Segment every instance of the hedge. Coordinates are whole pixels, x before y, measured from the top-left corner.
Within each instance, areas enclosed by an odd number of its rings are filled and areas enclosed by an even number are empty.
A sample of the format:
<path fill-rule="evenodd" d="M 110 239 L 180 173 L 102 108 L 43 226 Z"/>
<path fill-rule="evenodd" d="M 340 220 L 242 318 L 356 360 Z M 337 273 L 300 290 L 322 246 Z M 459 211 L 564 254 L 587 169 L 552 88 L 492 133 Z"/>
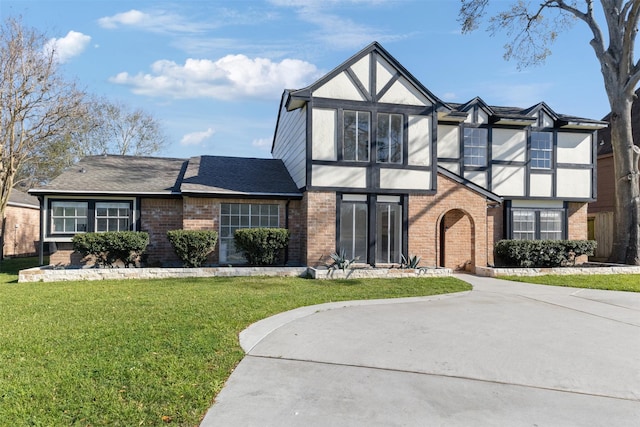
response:
<path fill-rule="evenodd" d="M 89 233 L 76 234 L 72 239 L 73 249 L 78 252 L 84 257 L 88 256 L 92 256 L 96 259 L 96 264 L 103 267 L 114 267 L 116 262 L 121 261 L 125 267 L 134 266 L 139 261 L 149 242 L 149 235 L 145 232 L 122 231 L 118 232 L 111 232 Z"/>
<path fill-rule="evenodd" d="M 184 267 L 200 267 L 205 263 L 209 254 L 213 252 L 218 238 L 218 232 L 210 230 L 172 230 L 167 232 L 167 236 L 176 254 L 182 262 Z"/>
<path fill-rule="evenodd" d="M 236 249 L 242 252 L 250 265 L 272 265 L 282 261 L 280 256 L 288 245 L 289 239 L 289 230 L 281 228 L 246 228 L 242 229 L 237 229 L 234 234 L 234 241 Z"/>
<path fill-rule="evenodd" d="M 555 267 L 575 264 L 575 258 L 584 255 L 592 256 L 597 245 L 595 241 L 585 240 L 501 240 L 495 244 L 495 253 L 499 260 L 507 266 L 528 267 Z"/>

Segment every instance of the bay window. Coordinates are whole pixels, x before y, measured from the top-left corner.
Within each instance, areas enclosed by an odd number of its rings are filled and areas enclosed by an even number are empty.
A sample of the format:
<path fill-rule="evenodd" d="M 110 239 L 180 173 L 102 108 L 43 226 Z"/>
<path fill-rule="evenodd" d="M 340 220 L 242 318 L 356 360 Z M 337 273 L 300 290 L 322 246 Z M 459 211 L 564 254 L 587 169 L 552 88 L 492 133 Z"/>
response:
<path fill-rule="evenodd" d="M 79 233 L 90 232 L 125 231 L 133 230 L 133 200 L 92 200 L 50 200 L 49 205 L 49 226 L 48 235 L 68 236 Z"/>

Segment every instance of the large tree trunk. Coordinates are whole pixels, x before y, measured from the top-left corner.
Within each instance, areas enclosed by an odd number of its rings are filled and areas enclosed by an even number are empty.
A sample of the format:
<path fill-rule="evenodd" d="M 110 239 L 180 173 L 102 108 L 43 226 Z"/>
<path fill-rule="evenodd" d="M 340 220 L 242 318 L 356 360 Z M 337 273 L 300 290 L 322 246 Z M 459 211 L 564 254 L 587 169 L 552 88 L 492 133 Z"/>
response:
<path fill-rule="evenodd" d="M 631 121 L 631 111 L 632 101 L 622 93 L 617 100 L 610 99 L 612 107 L 610 124 L 611 128 L 611 138 L 614 160 L 615 186 L 615 202 L 614 241 L 610 261 L 634 265 L 640 265 L 640 184 L 638 166 L 638 160 L 640 156 L 640 149 L 633 144 Z"/>

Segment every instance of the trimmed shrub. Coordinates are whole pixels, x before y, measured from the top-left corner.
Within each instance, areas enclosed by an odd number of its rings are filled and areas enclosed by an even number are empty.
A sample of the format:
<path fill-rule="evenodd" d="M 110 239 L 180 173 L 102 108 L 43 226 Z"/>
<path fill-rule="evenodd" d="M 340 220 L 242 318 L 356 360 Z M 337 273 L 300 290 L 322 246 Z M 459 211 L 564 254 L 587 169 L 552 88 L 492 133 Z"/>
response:
<path fill-rule="evenodd" d="M 119 232 L 84 233 L 75 235 L 72 240 L 74 250 L 80 253 L 83 257 L 90 256 L 94 257 L 97 265 L 104 267 L 113 267 L 116 262 L 121 261 L 125 267 L 135 266 L 137 261 L 139 260 L 149 243 L 149 236 L 147 232 L 124 231 Z"/>
<path fill-rule="evenodd" d="M 236 249 L 242 252 L 250 265 L 272 265 L 279 262 L 284 249 L 288 246 L 289 238 L 289 230 L 281 228 L 246 228 L 242 229 L 237 229 L 234 234 L 234 241 Z"/>
<path fill-rule="evenodd" d="M 597 242 L 588 240 L 502 240 L 496 243 L 495 248 L 496 255 L 506 266 L 529 267 L 555 267 L 575 264 L 575 258 L 584 255 L 593 255 Z"/>
<path fill-rule="evenodd" d="M 172 230 L 167 232 L 167 236 L 176 254 L 182 262 L 184 267 L 200 267 L 205 263 L 209 254 L 213 252 L 218 238 L 218 232 L 210 230 Z"/>

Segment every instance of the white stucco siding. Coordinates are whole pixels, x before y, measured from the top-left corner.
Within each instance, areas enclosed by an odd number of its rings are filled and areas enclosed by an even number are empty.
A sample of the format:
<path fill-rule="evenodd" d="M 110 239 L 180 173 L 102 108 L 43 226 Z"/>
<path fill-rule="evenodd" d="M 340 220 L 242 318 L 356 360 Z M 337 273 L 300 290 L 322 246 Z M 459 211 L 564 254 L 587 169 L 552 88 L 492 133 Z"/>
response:
<path fill-rule="evenodd" d="M 545 127 L 553 127 L 554 125 L 554 121 L 552 117 L 545 113 L 543 113 L 542 116 L 542 126 Z"/>
<path fill-rule="evenodd" d="M 557 197 L 562 198 L 590 198 L 592 194 L 592 171 L 589 169 L 567 169 L 559 168 L 557 171 Z"/>
<path fill-rule="evenodd" d="M 408 170 L 396 169 L 388 169 L 384 168 L 380 170 L 380 189 L 387 189 L 410 190 L 429 190 L 432 188 L 431 183 L 431 171 Z"/>
<path fill-rule="evenodd" d="M 558 132 L 557 141 L 557 162 L 560 163 L 587 164 L 592 164 L 592 134 L 576 133 L 568 133 Z"/>
<path fill-rule="evenodd" d="M 488 123 L 489 119 L 489 117 L 488 115 L 484 110 L 478 109 L 478 123 L 480 124 L 484 124 Z"/>
<path fill-rule="evenodd" d="M 441 166 L 446 169 L 458 175 L 460 175 L 460 164 L 457 162 L 447 162 L 439 161 L 437 166 Z"/>
<path fill-rule="evenodd" d="M 383 59 L 377 56 L 376 65 L 376 88 L 379 92 L 391 79 L 396 72 L 395 68 Z"/>
<path fill-rule="evenodd" d="M 314 91 L 312 96 L 324 98 L 360 101 L 367 101 L 345 72 L 342 72 Z"/>
<path fill-rule="evenodd" d="M 429 166 L 431 162 L 431 117 L 427 116 L 416 116 L 410 115 L 408 119 L 408 164 L 413 165 Z"/>
<path fill-rule="evenodd" d="M 379 102 L 384 103 L 399 104 L 408 105 L 427 106 L 431 105 L 430 101 L 419 92 L 408 80 L 402 77 L 395 81 L 386 93 L 380 97 Z M 378 86 L 378 90 L 382 89 Z"/>
<path fill-rule="evenodd" d="M 361 59 L 357 62 L 351 66 L 351 69 L 366 89 L 369 90 L 370 88 L 370 55 L 367 55 Z"/>
<path fill-rule="evenodd" d="M 298 188 L 303 188 L 306 184 L 306 122 L 307 108 L 305 107 L 288 112 L 284 106 L 280 112 L 272 155 L 274 158 L 281 159 Z"/>
<path fill-rule="evenodd" d="M 437 156 L 440 158 L 460 158 L 460 147 L 459 128 L 458 126 L 442 125 L 438 125 L 437 130 L 438 134 L 437 147 Z"/>
<path fill-rule="evenodd" d="M 530 195 L 533 197 L 552 197 L 552 186 L 553 184 L 552 175 L 548 174 L 530 174 Z"/>
<path fill-rule="evenodd" d="M 527 135 L 526 131 L 522 130 L 502 129 L 493 129 L 492 136 L 492 160 L 511 161 L 520 161 L 524 162 L 526 159 Z"/>
<path fill-rule="evenodd" d="M 317 160 L 337 161 L 336 127 L 337 119 L 337 110 L 333 109 L 325 109 L 313 108 L 312 113 L 312 159 Z"/>
<path fill-rule="evenodd" d="M 492 168 L 492 187 L 491 191 L 501 196 L 524 196 L 525 192 L 525 178 L 526 168 L 523 166 L 510 166 L 494 165 Z"/>
<path fill-rule="evenodd" d="M 470 171 L 464 173 L 464 178 L 484 188 L 488 188 L 487 179 L 487 172 L 481 171 Z"/>
<path fill-rule="evenodd" d="M 320 165 L 312 165 L 312 177 L 311 182 L 313 186 L 332 187 L 366 188 L 366 167 L 347 167 Z"/>

